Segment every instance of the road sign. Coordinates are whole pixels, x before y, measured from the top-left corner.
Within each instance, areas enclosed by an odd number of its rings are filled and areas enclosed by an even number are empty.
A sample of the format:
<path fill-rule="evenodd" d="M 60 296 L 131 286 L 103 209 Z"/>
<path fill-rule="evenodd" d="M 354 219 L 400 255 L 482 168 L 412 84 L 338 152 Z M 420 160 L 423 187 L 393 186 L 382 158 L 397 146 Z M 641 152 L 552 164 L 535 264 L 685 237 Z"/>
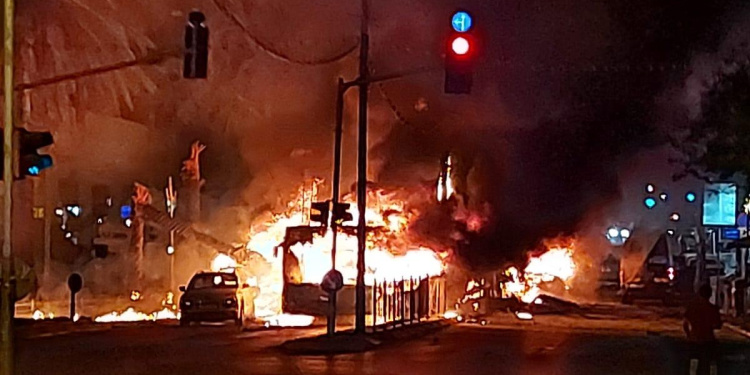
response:
<path fill-rule="evenodd" d="M 321 287 L 324 291 L 329 292 L 336 292 L 343 288 L 343 277 L 341 273 L 337 270 L 331 270 L 325 275 L 321 283 Z"/>
<path fill-rule="evenodd" d="M 81 290 L 83 283 L 83 281 L 81 275 L 77 273 L 74 273 L 69 276 L 67 283 L 70 290 L 72 294 L 76 294 L 77 293 Z"/>
<path fill-rule="evenodd" d="M 472 18 L 467 12 L 463 11 L 459 11 L 453 14 L 452 21 L 452 26 L 455 31 L 460 33 L 467 32 L 471 28 L 472 24 Z"/>

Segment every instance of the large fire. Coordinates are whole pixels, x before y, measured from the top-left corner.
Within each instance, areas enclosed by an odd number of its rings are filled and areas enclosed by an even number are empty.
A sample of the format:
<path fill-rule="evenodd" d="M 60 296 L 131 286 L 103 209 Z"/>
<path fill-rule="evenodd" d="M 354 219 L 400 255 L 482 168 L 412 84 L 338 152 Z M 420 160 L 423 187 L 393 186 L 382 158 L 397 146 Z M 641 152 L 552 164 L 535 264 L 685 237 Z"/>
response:
<path fill-rule="evenodd" d="M 99 323 L 122 322 L 151 321 L 170 319 L 179 319 L 179 313 L 176 313 L 168 308 L 148 314 L 137 311 L 132 307 L 130 307 L 122 312 L 112 312 L 95 318 L 94 321 Z"/>
<path fill-rule="evenodd" d="M 288 203 L 283 213 L 262 215 L 250 229 L 245 255 L 235 257 L 225 254 L 218 254 L 210 261 L 209 268 L 214 271 L 233 270 L 242 278 L 244 284 L 257 288 L 254 316 L 268 326 L 306 326 L 313 323 L 313 318 L 302 315 L 282 314 L 281 299 L 283 287 L 282 256 L 278 248 L 283 241 L 288 227 L 311 225 L 309 218 L 310 203 L 316 200 L 318 186 L 322 181 L 317 180 L 299 189 L 295 198 Z M 410 241 L 408 234 L 409 224 L 419 213 L 408 208 L 405 200 L 399 199 L 396 193 L 389 193 L 383 190 L 370 190 L 368 194 L 368 206 L 365 216 L 369 228 L 365 256 L 366 265 L 365 284 L 370 285 L 383 280 L 398 280 L 440 275 L 444 272 L 446 254 Z M 289 249 L 299 261 L 299 280 L 303 283 L 320 283 L 331 267 L 332 232 L 329 228 L 323 235 L 316 235 L 310 243 L 296 243 Z M 339 231 L 337 238 L 336 268 L 342 273 L 345 285 L 354 285 L 356 280 L 357 240 L 356 236 Z M 113 312 L 94 319 L 99 322 L 175 319 L 179 315 L 168 309 L 148 314 L 130 308 L 121 312 Z M 354 219 L 342 225 L 353 227 L 357 225 L 358 211 L 353 203 L 351 212 Z M 344 197 L 344 202 L 353 202 L 352 197 Z"/>
<path fill-rule="evenodd" d="M 566 246 L 555 246 L 551 247 L 545 252 L 539 255 L 530 257 L 522 275 L 516 267 L 510 267 L 504 271 L 505 281 L 500 284 L 502 297 L 506 298 L 515 297 L 526 303 L 530 303 L 535 302 L 537 298 L 541 293 L 541 287 L 543 283 L 551 283 L 558 280 L 563 283 L 565 289 L 569 288 L 568 282 L 575 276 L 576 269 L 576 265 L 573 258 L 573 245 Z"/>
<path fill-rule="evenodd" d="M 372 286 L 376 280 L 397 280 L 440 275 L 445 269 L 444 257 L 448 255 L 410 241 L 407 234 L 410 222 L 417 216 L 416 212 L 407 208 L 405 202 L 397 197 L 395 193 L 388 193 L 382 190 L 371 190 L 368 194 L 368 207 L 365 215 L 368 227 L 373 229 L 369 231 L 365 257 L 366 268 L 365 283 Z M 281 312 L 282 272 L 282 256 L 275 250 L 283 242 L 287 227 L 309 225 L 308 210 L 309 203 L 317 198 L 310 192 L 316 192 L 319 181 L 314 181 L 311 187 L 300 189 L 296 198 L 289 203 L 285 212 L 273 216 L 268 220 L 261 221 L 252 227 L 246 247 L 249 252 L 259 254 L 265 263 L 265 267 L 247 263 L 257 262 L 257 257 L 239 266 L 240 271 L 249 270 L 259 289 L 259 294 L 255 301 L 255 315 L 269 323 L 283 325 L 278 318 Z M 299 261 L 301 283 L 320 283 L 331 267 L 332 232 L 329 228 L 323 235 L 314 236 L 312 243 L 297 243 L 289 248 Z M 343 274 L 345 285 L 354 285 L 356 279 L 357 237 L 340 231 L 337 238 L 336 268 Z M 346 226 L 356 226 L 358 215 L 356 206 L 352 205 L 353 221 L 342 223 Z M 351 197 L 345 197 L 344 202 L 351 202 Z M 259 272 L 259 268 L 266 268 Z"/>

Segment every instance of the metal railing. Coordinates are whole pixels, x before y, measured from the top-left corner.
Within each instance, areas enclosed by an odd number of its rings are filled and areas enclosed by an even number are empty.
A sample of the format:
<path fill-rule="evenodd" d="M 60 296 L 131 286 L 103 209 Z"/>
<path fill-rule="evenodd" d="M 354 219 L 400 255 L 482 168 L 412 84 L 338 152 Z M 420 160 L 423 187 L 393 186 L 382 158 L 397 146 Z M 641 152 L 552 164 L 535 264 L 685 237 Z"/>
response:
<path fill-rule="evenodd" d="M 371 323 L 373 331 L 391 329 L 401 326 L 418 323 L 424 320 L 443 315 L 446 310 L 446 304 L 445 281 L 443 277 L 424 277 L 418 278 L 403 279 L 398 281 L 384 281 L 376 282 L 372 288 Z"/>

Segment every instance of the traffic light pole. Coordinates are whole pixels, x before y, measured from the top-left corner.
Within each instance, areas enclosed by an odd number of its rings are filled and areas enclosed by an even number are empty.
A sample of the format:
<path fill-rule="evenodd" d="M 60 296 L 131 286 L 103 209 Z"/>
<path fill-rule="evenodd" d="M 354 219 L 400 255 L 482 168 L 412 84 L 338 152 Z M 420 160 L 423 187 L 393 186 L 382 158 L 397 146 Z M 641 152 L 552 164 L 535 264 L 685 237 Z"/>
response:
<path fill-rule="evenodd" d="M 365 315 L 366 310 L 365 285 L 364 281 L 365 267 L 366 233 L 366 224 L 365 215 L 366 211 L 367 181 L 367 114 L 369 79 L 368 57 L 369 51 L 369 37 L 368 33 L 369 23 L 369 11 L 368 0 L 362 0 L 362 18 L 360 47 L 359 84 L 359 118 L 358 141 L 358 162 L 357 201 L 359 214 L 357 232 L 358 243 L 357 260 L 357 273 L 355 295 L 355 333 L 365 333 Z"/>
<path fill-rule="evenodd" d="M 340 191 L 340 176 L 341 162 L 343 122 L 343 97 L 346 91 L 352 85 L 347 85 L 342 78 L 338 78 L 335 120 L 336 122 L 335 129 L 334 152 L 333 185 L 332 194 L 332 206 L 335 208 L 339 201 Z M 337 312 L 337 293 L 333 292 L 329 294 L 330 315 L 327 322 L 327 334 L 332 336 L 335 332 Z M 331 221 L 332 237 L 332 249 L 331 254 L 332 270 L 336 270 L 337 238 L 338 223 L 335 218 Z"/>
<path fill-rule="evenodd" d="M 2 264 L 0 276 L 0 328 L 1 334 L 0 341 L 0 375 L 12 375 L 14 371 L 14 343 L 12 319 L 14 311 L 14 298 L 12 289 L 13 285 L 11 276 L 12 272 L 11 229 L 13 168 L 13 125 L 14 109 L 13 105 L 14 89 L 13 85 L 14 27 L 14 0 L 4 0 L 4 127 L 3 131 L 4 139 L 3 146 L 4 162 L 3 181 L 4 179 L 3 226 Z"/>

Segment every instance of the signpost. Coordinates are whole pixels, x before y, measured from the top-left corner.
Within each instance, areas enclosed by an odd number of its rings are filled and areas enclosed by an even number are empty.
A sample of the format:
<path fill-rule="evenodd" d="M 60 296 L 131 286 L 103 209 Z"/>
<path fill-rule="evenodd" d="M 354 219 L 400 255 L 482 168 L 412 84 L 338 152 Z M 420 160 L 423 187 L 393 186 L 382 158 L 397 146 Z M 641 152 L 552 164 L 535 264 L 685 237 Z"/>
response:
<path fill-rule="evenodd" d="M 76 300 L 75 296 L 82 288 L 83 284 L 83 280 L 80 274 L 76 273 L 72 273 L 69 277 L 67 281 L 68 287 L 70 291 L 70 319 L 75 322 L 76 308 Z"/>
<path fill-rule="evenodd" d="M 327 333 L 329 336 L 333 336 L 335 332 L 336 312 L 336 293 L 343 288 L 343 275 L 337 270 L 332 268 L 324 277 L 321 283 L 321 288 L 328 293 L 329 302 L 329 315 L 327 321 Z"/>

